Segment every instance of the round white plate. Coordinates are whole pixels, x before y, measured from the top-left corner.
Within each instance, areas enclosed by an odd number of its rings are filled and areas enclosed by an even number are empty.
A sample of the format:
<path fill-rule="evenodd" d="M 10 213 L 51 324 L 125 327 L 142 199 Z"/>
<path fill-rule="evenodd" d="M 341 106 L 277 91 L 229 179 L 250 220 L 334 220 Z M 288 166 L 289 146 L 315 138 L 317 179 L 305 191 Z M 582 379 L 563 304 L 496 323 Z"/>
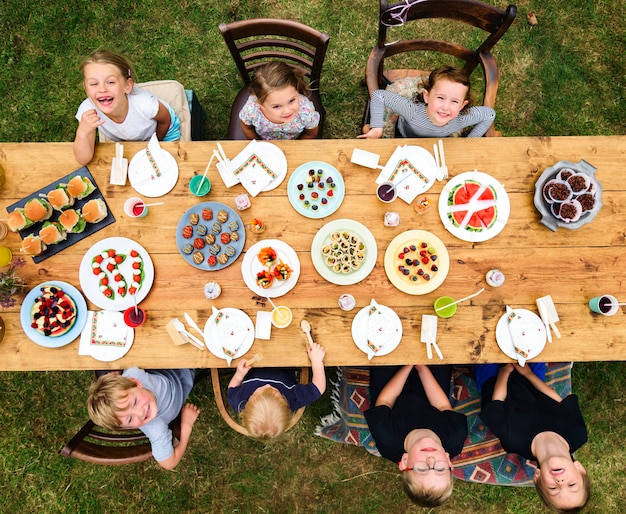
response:
<path fill-rule="evenodd" d="M 545 346 L 547 336 L 545 330 L 545 326 L 540 317 L 533 312 L 526 309 L 517 309 L 516 307 L 515 312 L 525 317 L 529 328 L 531 332 L 536 334 L 537 337 L 529 338 L 528 347 L 523 349 L 529 352 L 526 360 L 530 360 L 538 356 Z M 505 355 L 516 361 L 518 360 L 510 334 L 507 319 L 508 315 L 506 312 L 499 320 L 496 327 L 496 339 L 498 345 Z"/>
<path fill-rule="evenodd" d="M 254 341 L 254 326 L 252 321 L 246 313 L 236 308 L 223 308 L 219 310 L 232 317 L 238 317 L 249 329 L 248 335 L 243 341 L 233 358 L 238 358 L 246 354 L 251 347 Z M 218 312 L 214 312 L 207 321 L 204 328 L 204 340 L 207 347 L 216 357 L 227 360 L 227 356 L 223 352 L 221 344 L 218 338 L 217 327 L 215 321 Z"/>
<path fill-rule="evenodd" d="M 353 339 L 357 347 L 362 351 L 367 354 L 369 350 L 367 343 L 368 316 L 370 305 L 367 305 L 358 311 L 353 320 L 351 332 Z M 393 320 L 395 327 L 398 331 L 396 336 L 382 347 L 374 356 L 382 356 L 390 353 L 397 348 L 402 338 L 402 324 L 398 315 L 390 308 L 384 305 L 377 304 L 377 307 L 380 311 Z"/>
<path fill-rule="evenodd" d="M 406 146 L 394 152 L 382 170 L 377 180 L 379 184 L 384 181 L 388 181 L 398 183 L 407 172 L 413 173 L 413 178 L 408 178 L 399 189 L 398 196 L 408 203 L 416 196 L 429 190 L 435 183 L 439 174 L 439 169 L 433 156 L 429 151 L 419 146 Z"/>
<path fill-rule="evenodd" d="M 134 340 L 134 328 L 126 326 L 126 344 L 123 346 L 109 346 L 95 345 L 89 347 L 89 355 L 95 359 L 104 362 L 111 362 L 122 358 L 130 349 Z M 108 311 L 107 315 L 111 316 L 113 320 L 117 320 L 118 324 L 125 325 L 123 313 L 115 311 Z M 91 331 L 91 326 L 86 325 L 83 331 Z"/>
<path fill-rule="evenodd" d="M 326 217 L 332 214 L 340 207 L 345 195 L 345 186 L 341 173 L 330 164 L 319 161 L 312 161 L 303 164 L 294 170 L 289 180 L 287 190 L 290 202 L 296 211 L 307 218 L 318 219 Z M 324 184 L 323 190 L 317 186 L 309 188 L 306 182 L 310 170 L 314 170 L 316 178 L 318 174 L 318 169 L 322 171 L 321 180 Z M 334 189 L 329 186 L 327 181 L 330 177 L 335 185 Z M 304 203 L 305 199 L 311 203 L 307 208 Z M 317 193 L 318 199 L 313 198 L 312 193 Z M 326 204 L 322 204 L 322 198 L 327 200 Z M 304 198 L 300 199 L 301 194 Z"/>
<path fill-rule="evenodd" d="M 193 206 L 185 212 L 178 222 L 176 232 L 176 242 L 179 252 L 185 261 L 196 268 L 208 271 L 217 271 L 229 266 L 235 262 L 243 250 L 245 242 L 245 226 L 237 212 L 229 206 L 219 202 L 203 202 Z M 202 250 L 195 250 L 190 254 L 186 254 L 182 251 L 182 247 L 186 244 L 193 244 L 194 238 L 199 237 L 205 238 L 196 234 L 198 226 L 203 225 L 211 232 L 212 225 L 217 222 L 217 214 L 221 209 L 228 213 L 228 218 L 226 222 L 222 224 L 222 232 L 216 235 L 216 242 L 221 248 L 220 253 L 223 253 L 227 246 L 232 246 L 235 250 L 235 254 L 227 260 L 225 264 L 217 263 L 211 267 L 207 261 L 210 254 L 208 243 Z M 237 230 L 239 237 L 239 241 L 232 241 L 225 245 L 220 242 L 221 233 L 233 233 L 229 228 L 230 221 L 236 221 L 239 227 Z M 183 228 L 188 225 L 193 227 L 194 236 L 186 240 L 182 235 Z M 211 209 L 213 213 L 213 219 L 208 221 L 202 220 L 202 211 L 205 209 Z M 193 252 L 200 251 L 204 256 L 203 261 L 198 264 L 193 259 Z M 192 213 L 198 214 L 199 218 L 199 223 L 195 226 L 191 225 L 189 218 Z"/>
<path fill-rule="evenodd" d="M 300 274 L 300 263 L 296 252 L 287 244 L 282 241 L 273 239 L 259 241 L 251 246 L 246 252 L 243 259 L 241 271 L 244 281 L 251 291 L 258 295 L 270 298 L 275 298 L 285 294 L 295 287 Z M 257 257 L 260 250 L 266 247 L 271 247 L 277 252 L 277 261 L 281 260 L 291 268 L 292 272 L 288 280 L 274 280 L 270 288 L 264 289 L 257 285 L 256 280 L 256 274 L 267 268 L 261 264 Z"/>
<path fill-rule="evenodd" d="M 82 290 L 92 303 L 104 310 L 122 311 L 134 305 L 133 295 L 127 294 L 123 298 L 116 293 L 113 299 L 106 297 L 100 290 L 99 279 L 92 271 L 92 259 L 106 250 L 112 249 L 119 253 L 128 255 L 129 250 L 135 249 L 143 260 L 144 280 L 136 294 L 137 303 L 144 300 L 152 287 L 154 279 L 154 265 L 148 252 L 138 243 L 128 238 L 120 237 L 112 237 L 100 241 L 92 246 L 84 255 L 79 270 L 79 278 Z M 128 287 L 132 280 L 132 260 L 127 257 L 123 263 L 117 266 Z M 107 272 L 110 284 L 114 284 L 111 273 Z"/>
<path fill-rule="evenodd" d="M 508 221 L 510 213 L 510 201 L 504 186 L 491 176 L 475 170 L 475 171 L 462 173 L 450 179 L 440 194 L 438 207 L 441 221 L 446 229 L 457 238 L 469 242 L 481 242 L 491 239 L 501 232 Z M 464 218 L 460 224 L 451 211 L 456 208 L 451 203 L 451 193 L 464 185 L 467 181 L 476 182 L 481 186 L 479 190 L 475 191 L 466 211 L 457 211 L 472 214 L 485 209 L 485 205 L 495 208 L 495 218 L 490 225 L 479 228 L 467 226 Z M 477 203 L 473 206 L 474 199 L 477 195 L 481 197 L 489 189 L 495 198 L 493 201 L 487 199 L 487 203 Z M 478 194 L 483 187 L 487 188 L 482 193 Z"/>
<path fill-rule="evenodd" d="M 64 346 L 70 343 L 80 335 L 85 325 L 87 318 L 87 304 L 81 293 L 73 286 L 67 283 L 59 281 L 46 281 L 32 288 L 23 300 L 20 312 L 20 320 L 24 331 L 28 338 L 41 346 L 49 348 L 56 348 Z M 72 298 L 76 305 L 77 317 L 75 324 L 67 333 L 57 337 L 48 337 L 38 332 L 31 327 L 31 309 L 36 298 L 42 294 L 40 288 L 47 285 L 55 286 L 61 289 Z"/>
<path fill-rule="evenodd" d="M 319 229 L 312 242 L 311 249 L 311 256 L 314 267 L 321 276 L 329 282 L 338 285 L 351 285 L 359 282 L 368 276 L 376 264 L 377 252 L 377 245 L 374 237 L 367 227 L 356 221 L 348 219 L 340 219 L 329 222 Z M 344 230 L 355 234 L 359 239 L 365 243 L 365 259 L 357 270 L 351 272 L 346 274 L 334 272 L 331 267 L 326 264 L 324 255 L 322 253 L 322 248 L 331 242 L 331 233 L 338 231 L 340 232 Z"/>
<path fill-rule="evenodd" d="M 438 288 L 444 281 L 449 271 L 450 263 L 449 255 L 443 242 L 436 236 L 430 232 L 419 230 L 409 230 L 398 235 L 388 244 L 384 257 L 384 269 L 391 283 L 401 291 L 413 295 L 427 294 Z M 405 247 L 417 246 L 422 242 L 428 243 L 429 247 L 436 248 L 437 261 L 432 261 L 425 265 L 407 266 L 410 271 L 409 277 L 405 276 L 398 268 L 400 262 L 398 255 L 403 252 Z M 426 273 L 432 274 L 432 278 L 426 281 L 420 277 L 415 281 L 410 281 L 411 274 L 415 276 L 416 271 L 421 268 Z M 416 258 L 421 248 L 410 252 L 409 257 Z M 437 266 L 438 271 L 433 273 L 430 269 L 433 264 Z"/>
<path fill-rule="evenodd" d="M 262 141 L 256 143 L 256 152 L 260 157 L 269 167 L 277 177 L 272 180 L 261 191 L 269 191 L 274 189 L 282 183 L 286 176 L 288 167 L 286 157 L 281 149 L 274 144 L 269 142 Z"/>
<path fill-rule="evenodd" d="M 168 151 L 161 149 L 161 154 L 158 159 L 163 162 L 160 170 L 161 176 L 156 178 L 152 179 L 153 169 L 150 163 L 145 148 L 134 155 L 128 167 L 128 177 L 131 185 L 136 192 L 147 197 L 159 197 L 165 195 L 174 188 L 178 179 L 179 172 L 177 163 L 175 159 Z"/>

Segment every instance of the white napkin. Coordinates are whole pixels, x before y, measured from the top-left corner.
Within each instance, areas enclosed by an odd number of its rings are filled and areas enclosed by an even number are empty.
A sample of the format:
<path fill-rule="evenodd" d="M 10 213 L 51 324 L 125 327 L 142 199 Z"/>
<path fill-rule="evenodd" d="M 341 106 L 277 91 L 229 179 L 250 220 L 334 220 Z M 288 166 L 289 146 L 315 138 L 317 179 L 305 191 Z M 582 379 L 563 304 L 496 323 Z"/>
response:
<path fill-rule="evenodd" d="M 407 150 L 407 146 L 398 146 L 389 159 L 376 180 L 377 185 L 383 182 L 398 183 L 409 174 L 412 174 L 397 187 L 397 196 L 409 204 L 411 203 L 424 188 L 424 184 L 428 179 L 422 174 L 417 166 L 406 156 Z"/>
<path fill-rule="evenodd" d="M 371 360 L 384 345 L 389 342 L 392 337 L 398 332 L 397 328 L 393 326 L 392 320 L 381 311 L 377 303 L 372 298 L 368 312 L 367 339 L 367 350 L 368 360 Z"/>
<path fill-rule="evenodd" d="M 220 345 L 229 366 L 237 351 L 250 331 L 248 327 L 241 323 L 241 321 L 234 317 L 229 315 L 224 312 L 213 307 L 213 311 L 215 315 L 214 321 L 216 326 Z"/>
<path fill-rule="evenodd" d="M 103 347 L 110 347 L 114 349 L 125 347 L 128 341 L 128 335 L 129 327 L 122 322 L 120 322 L 119 313 L 112 311 L 88 311 L 86 324 L 81 334 L 78 355 L 93 355 L 95 350 L 99 350 Z"/>
<path fill-rule="evenodd" d="M 162 158 L 162 151 L 157 137 L 155 132 L 151 138 L 146 149 L 146 153 L 150 167 L 149 170 L 149 180 L 155 180 L 161 177 L 166 170 L 167 163 Z"/>
<path fill-rule="evenodd" d="M 512 343 L 520 366 L 524 366 L 526 361 L 530 356 L 531 350 L 529 346 L 529 342 L 534 335 L 523 318 L 507 305 L 506 307 L 507 317 L 507 323 Z"/>
<path fill-rule="evenodd" d="M 427 355 L 429 359 L 432 359 L 432 350 L 431 345 L 436 342 L 437 328 L 437 316 L 424 314 L 422 316 L 421 330 L 421 334 L 420 341 L 426 343 L 427 349 Z"/>
<path fill-rule="evenodd" d="M 239 181 L 232 171 L 231 164 L 231 160 L 220 162 L 217 163 L 217 168 L 224 183 L 227 188 L 229 188 L 239 183 Z"/>
<path fill-rule="evenodd" d="M 259 153 L 256 140 L 252 140 L 230 163 L 229 167 L 235 177 L 253 197 L 263 190 L 270 182 L 276 178 L 276 175 L 263 160 L 262 156 Z"/>

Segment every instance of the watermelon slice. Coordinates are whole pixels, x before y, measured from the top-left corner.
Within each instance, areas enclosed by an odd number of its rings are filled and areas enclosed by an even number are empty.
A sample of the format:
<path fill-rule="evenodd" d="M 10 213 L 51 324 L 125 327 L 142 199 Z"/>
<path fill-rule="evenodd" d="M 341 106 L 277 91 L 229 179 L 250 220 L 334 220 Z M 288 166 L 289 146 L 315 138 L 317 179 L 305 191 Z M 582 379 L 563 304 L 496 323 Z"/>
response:
<path fill-rule="evenodd" d="M 491 205 L 487 207 L 481 206 L 469 206 L 470 202 L 482 201 L 493 202 L 497 199 L 496 190 L 491 186 L 484 187 L 478 182 L 474 180 L 468 180 L 463 183 L 458 185 L 450 191 L 448 198 L 448 207 L 456 207 L 448 213 L 448 217 L 454 226 L 464 228 L 469 231 L 479 232 L 492 226 L 495 222 L 497 218 L 497 209 L 495 205 Z M 467 209 L 462 209 L 463 206 L 467 206 Z"/>

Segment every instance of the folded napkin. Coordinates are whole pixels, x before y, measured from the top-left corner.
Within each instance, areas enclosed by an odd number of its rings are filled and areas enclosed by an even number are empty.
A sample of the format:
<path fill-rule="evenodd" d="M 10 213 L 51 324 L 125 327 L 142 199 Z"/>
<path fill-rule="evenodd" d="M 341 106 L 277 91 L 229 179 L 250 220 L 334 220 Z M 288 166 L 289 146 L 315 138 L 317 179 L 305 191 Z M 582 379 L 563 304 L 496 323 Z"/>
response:
<path fill-rule="evenodd" d="M 523 318 L 515 311 L 508 306 L 506 306 L 507 316 L 507 323 L 512 343 L 520 366 L 524 366 L 526 361 L 530 356 L 531 349 L 530 346 L 531 337 L 534 337 L 534 333 Z"/>
<path fill-rule="evenodd" d="M 407 203 L 412 203 L 419 193 L 423 191 L 425 184 L 429 183 L 431 179 L 419 170 L 416 164 L 407 155 L 408 151 L 406 146 L 398 146 L 389 159 L 376 180 L 377 185 L 383 182 L 390 182 L 399 184 L 396 195 Z M 402 184 L 398 183 L 402 180 Z"/>
<path fill-rule="evenodd" d="M 217 334 L 222 350 L 229 365 L 236 354 L 239 348 L 250 331 L 249 327 L 243 324 L 241 320 L 227 314 L 223 311 L 214 308 L 215 317 L 214 321 L 217 329 Z"/>
<path fill-rule="evenodd" d="M 368 360 L 371 360 L 390 339 L 398 332 L 397 328 L 393 326 L 393 321 L 380 310 L 380 306 L 372 299 L 368 312 L 367 331 L 367 350 Z"/>
<path fill-rule="evenodd" d="M 166 170 L 166 163 L 162 158 L 162 151 L 157 137 L 155 132 L 151 138 L 146 149 L 146 153 L 150 167 L 150 171 L 149 180 L 159 179 Z"/>
<path fill-rule="evenodd" d="M 253 139 L 230 163 L 230 168 L 233 174 L 236 178 L 253 197 L 263 190 L 270 182 L 276 178 L 276 175 L 263 160 L 258 149 L 258 143 Z"/>
<path fill-rule="evenodd" d="M 129 339 L 129 327 L 123 323 L 118 312 L 110 311 L 88 311 L 86 324 L 81 335 L 79 346 L 79 355 L 92 355 L 94 351 L 103 347 L 111 347 L 116 349 L 125 347 Z"/>

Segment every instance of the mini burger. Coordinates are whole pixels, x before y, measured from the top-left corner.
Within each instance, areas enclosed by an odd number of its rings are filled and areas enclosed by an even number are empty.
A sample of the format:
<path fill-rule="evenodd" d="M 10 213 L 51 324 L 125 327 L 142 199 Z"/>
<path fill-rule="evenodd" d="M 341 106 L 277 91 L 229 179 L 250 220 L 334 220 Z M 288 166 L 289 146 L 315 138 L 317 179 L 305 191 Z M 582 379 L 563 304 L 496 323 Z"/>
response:
<path fill-rule="evenodd" d="M 39 235 L 43 242 L 47 245 L 56 244 L 66 239 L 67 235 L 66 231 L 60 223 L 56 222 L 46 222 L 43 226 L 39 233 Z"/>
<path fill-rule="evenodd" d="M 23 208 L 17 208 L 9 214 L 7 219 L 7 223 L 10 229 L 14 232 L 25 229 L 33 225 L 35 223 L 29 219 L 25 216 Z"/>
<path fill-rule="evenodd" d="M 25 253 L 32 256 L 36 256 L 40 255 L 44 252 L 46 248 L 46 244 L 42 241 L 41 237 L 31 234 L 24 238 L 22 243 L 21 250 Z"/>
<path fill-rule="evenodd" d="M 61 211 L 70 207 L 74 204 L 75 199 L 67 193 L 66 187 L 58 187 L 52 190 L 47 193 L 47 198 L 54 210 Z"/>
<path fill-rule="evenodd" d="M 82 216 L 86 222 L 91 223 L 97 223 L 103 220 L 107 216 L 108 212 L 107 207 L 105 203 L 102 199 L 94 199 L 84 204 L 82 208 Z"/>
<path fill-rule="evenodd" d="M 86 223 L 82 216 L 74 209 L 67 209 L 61 213 L 58 220 L 61 225 L 69 232 L 75 233 L 79 233 L 83 232 L 86 226 Z"/>
<path fill-rule="evenodd" d="M 92 182 L 86 177 L 78 175 L 71 178 L 67 185 L 67 191 L 71 196 L 75 198 L 80 199 L 84 198 L 88 196 L 96 189 Z"/>
<path fill-rule="evenodd" d="M 46 220 L 50 218 L 53 212 L 52 207 L 48 201 L 42 198 L 34 198 L 25 203 L 24 209 L 24 215 L 30 220 L 34 222 L 38 222 Z"/>

